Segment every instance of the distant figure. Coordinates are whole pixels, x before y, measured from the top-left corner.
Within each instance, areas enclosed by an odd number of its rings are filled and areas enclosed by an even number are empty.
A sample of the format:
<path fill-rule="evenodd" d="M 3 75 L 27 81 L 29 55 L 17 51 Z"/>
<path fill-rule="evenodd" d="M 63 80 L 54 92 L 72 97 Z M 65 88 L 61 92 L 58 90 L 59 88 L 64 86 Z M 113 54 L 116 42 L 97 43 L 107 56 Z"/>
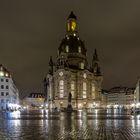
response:
<path fill-rule="evenodd" d="M 72 98 L 72 94 L 70 92 L 68 98 L 68 103 L 71 103 Z"/>
<path fill-rule="evenodd" d="M 68 100 L 67 112 L 72 112 L 73 110 L 71 103 L 72 99 L 72 95 L 73 94 L 69 93 Z"/>

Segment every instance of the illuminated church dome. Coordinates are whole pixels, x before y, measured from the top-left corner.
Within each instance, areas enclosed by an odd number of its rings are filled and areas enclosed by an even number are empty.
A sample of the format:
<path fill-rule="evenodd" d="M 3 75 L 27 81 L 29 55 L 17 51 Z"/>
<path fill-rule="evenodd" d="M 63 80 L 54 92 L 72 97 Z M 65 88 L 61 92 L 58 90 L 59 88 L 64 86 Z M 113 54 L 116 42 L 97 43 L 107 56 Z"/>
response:
<path fill-rule="evenodd" d="M 66 109 L 71 104 L 71 105 L 73 109 L 92 108 L 99 107 L 101 104 L 102 97 L 101 92 L 101 84 L 103 79 L 101 74 L 99 65 L 99 61 L 96 49 L 94 51 L 93 57 L 91 63 L 90 61 L 88 66 L 87 58 L 87 54 L 86 56 L 87 50 L 83 41 L 80 39 L 78 34 L 77 19 L 77 18 L 72 11 L 67 19 L 66 26 L 66 34 L 59 45 L 57 58 L 54 62 L 52 58 L 53 57 L 50 57 L 47 76 L 44 79 L 44 87 L 45 99 L 45 103 L 49 109 L 55 108 L 62 109 Z M 70 102 L 69 100 L 71 97 L 71 103 Z"/>
<path fill-rule="evenodd" d="M 80 39 L 77 32 L 77 17 L 72 13 L 74 12 L 71 12 L 68 18 L 67 23 L 67 30 L 65 38 L 62 40 L 58 49 L 58 54 L 59 62 L 60 60 L 65 58 L 65 60 L 66 60 L 69 67 L 71 68 L 75 68 L 82 69 L 86 68 L 87 64 L 86 55 L 87 50 L 86 49 L 83 41 L 81 40 Z"/>

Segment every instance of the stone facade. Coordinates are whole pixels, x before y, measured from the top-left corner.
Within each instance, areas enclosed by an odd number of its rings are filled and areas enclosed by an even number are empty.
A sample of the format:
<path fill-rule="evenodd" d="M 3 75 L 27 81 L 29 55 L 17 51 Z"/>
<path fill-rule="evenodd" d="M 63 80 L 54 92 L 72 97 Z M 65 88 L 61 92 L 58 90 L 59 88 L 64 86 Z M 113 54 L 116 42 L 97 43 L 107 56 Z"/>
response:
<path fill-rule="evenodd" d="M 122 87 L 115 87 L 111 88 L 108 92 L 107 97 L 107 107 L 110 108 L 120 108 L 124 107 L 127 108 L 132 108 L 132 104 L 134 104 L 134 88 Z"/>
<path fill-rule="evenodd" d="M 19 92 L 15 84 L 15 82 L 14 82 L 10 72 L 2 65 L 0 65 L 0 110 L 15 110 L 19 109 L 20 105 L 19 107 Z"/>
<path fill-rule="evenodd" d="M 135 94 L 134 99 L 134 106 L 137 106 L 135 107 L 140 108 L 140 79 L 138 79 L 136 85 L 135 91 L 134 96 Z"/>
<path fill-rule="evenodd" d="M 23 102 L 23 107 L 27 108 L 28 109 L 39 109 L 44 107 L 44 103 L 45 97 L 43 93 L 30 93 L 28 96 L 24 97 Z"/>
<path fill-rule="evenodd" d="M 49 106 L 49 108 L 67 108 L 68 104 L 69 93 L 71 93 L 72 97 L 72 99 L 71 104 L 74 109 L 91 108 L 99 107 L 101 104 L 102 95 L 101 94 L 101 87 L 102 81 L 103 79 L 101 74 L 99 65 L 99 61 L 96 48 L 94 52 L 92 61 L 90 66 L 88 65 L 86 53 L 87 51 L 85 47 L 84 42 L 79 38 L 77 28 L 77 18 L 72 12 L 69 17 L 67 21 L 67 32 L 65 37 L 62 41 L 58 49 L 58 53 L 56 62 L 54 62 L 51 57 L 49 63 L 49 72 L 47 76 L 44 81 L 45 81 L 45 85 L 47 86 L 47 102 Z"/>

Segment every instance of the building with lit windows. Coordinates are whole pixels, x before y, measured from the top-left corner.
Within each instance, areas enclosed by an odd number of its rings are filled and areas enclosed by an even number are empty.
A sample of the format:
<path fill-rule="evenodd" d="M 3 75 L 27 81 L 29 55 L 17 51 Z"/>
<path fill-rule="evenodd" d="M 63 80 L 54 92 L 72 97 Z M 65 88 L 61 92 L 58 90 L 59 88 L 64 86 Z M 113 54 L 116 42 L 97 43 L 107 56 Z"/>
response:
<path fill-rule="evenodd" d="M 30 93 L 29 95 L 23 98 L 23 106 L 28 109 L 38 109 L 43 108 L 44 104 L 45 97 L 43 93 Z"/>
<path fill-rule="evenodd" d="M 138 79 L 136 85 L 135 91 L 134 96 L 135 94 L 134 98 L 134 102 L 133 106 L 138 107 L 136 108 L 140 108 L 140 79 Z"/>
<path fill-rule="evenodd" d="M 134 103 L 134 88 L 131 88 L 119 86 L 118 87 L 114 87 L 109 90 L 107 96 L 107 107 L 110 108 L 125 108 L 129 109 L 132 108 L 132 107 Z"/>
<path fill-rule="evenodd" d="M 0 65 L 0 110 L 17 110 L 19 107 L 19 92 L 13 80 L 10 72 L 8 71 L 7 70 L 4 66 L 3 68 L 3 65 Z"/>
<path fill-rule="evenodd" d="M 99 61 L 96 49 L 94 51 L 93 57 L 91 62 L 89 66 L 88 64 L 87 57 L 87 50 L 85 46 L 83 41 L 79 38 L 78 31 L 77 18 L 72 11 L 67 20 L 66 27 L 66 34 L 64 38 L 62 40 L 58 49 L 57 60 L 53 61 L 52 57 L 50 58 L 49 65 L 49 72 L 47 76 L 45 81 L 47 86 L 47 101 L 49 108 L 54 108 L 56 107 L 60 109 L 63 108 L 67 108 L 68 104 L 68 97 L 70 92 L 72 96 L 71 106 L 72 104 L 73 109 L 92 108 L 99 107 L 102 105 L 101 98 L 102 100 L 101 90 L 101 86 L 103 78 L 101 74 L 99 65 Z"/>

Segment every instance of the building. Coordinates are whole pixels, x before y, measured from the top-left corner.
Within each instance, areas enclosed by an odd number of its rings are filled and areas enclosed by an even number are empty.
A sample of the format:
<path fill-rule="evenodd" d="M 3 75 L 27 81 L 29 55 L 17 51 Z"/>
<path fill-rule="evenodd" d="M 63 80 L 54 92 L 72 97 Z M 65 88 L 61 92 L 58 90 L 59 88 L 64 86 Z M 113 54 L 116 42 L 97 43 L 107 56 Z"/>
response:
<path fill-rule="evenodd" d="M 140 80 L 139 78 L 136 84 L 135 93 L 135 99 L 134 106 L 135 106 L 139 108 L 140 108 Z"/>
<path fill-rule="evenodd" d="M 64 38 L 62 40 L 58 49 L 57 60 L 53 61 L 52 57 L 50 57 L 49 66 L 49 71 L 45 81 L 46 81 L 47 91 L 47 96 L 49 108 L 54 108 L 56 107 L 60 109 L 63 108 L 67 108 L 68 104 L 68 98 L 70 94 L 72 98 L 71 104 L 74 109 L 85 108 L 93 108 L 98 107 L 102 105 L 101 99 L 102 99 L 101 89 L 101 85 L 103 80 L 100 69 L 99 65 L 99 61 L 96 49 L 95 49 L 92 60 L 90 65 L 88 65 L 87 56 L 87 50 L 85 46 L 83 41 L 80 38 L 78 34 L 78 29 L 77 18 L 72 11 L 67 20 L 66 27 L 66 34 Z"/>
<path fill-rule="evenodd" d="M 108 91 L 107 90 L 103 90 L 102 88 L 102 94 L 101 98 L 102 96 L 101 102 L 102 100 L 102 107 L 105 108 L 106 108 L 107 104 L 107 99 Z"/>
<path fill-rule="evenodd" d="M 19 108 L 19 92 L 14 82 L 10 72 L 8 71 L 7 70 L 3 65 L 0 65 L 0 110 L 15 110 Z"/>
<path fill-rule="evenodd" d="M 107 96 L 107 107 L 110 108 L 120 108 L 124 107 L 127 108 L 131 108 L 133 103 L 134 103 L 134 88 L 131 88 L 119 86 L 120 87 L 114 87 L 109 90 Z"/>
<path fill-rule="evenodd" d="M 23 106 L 28 109 L 38 109 L 43 108 L 44 104 L 45 97 L 43 93 L 30 93 L 28 96 L 24 97 L 23 102 Z"/>
<path fill-rule="evenodd" d="M 126 106 L 128 109 L 132 108 L 133 105 L 135 101 L 135 94 L 134 96 L 135 89 L 133 88 L 128 88 L 125 95 L 126 95 Z"/>

